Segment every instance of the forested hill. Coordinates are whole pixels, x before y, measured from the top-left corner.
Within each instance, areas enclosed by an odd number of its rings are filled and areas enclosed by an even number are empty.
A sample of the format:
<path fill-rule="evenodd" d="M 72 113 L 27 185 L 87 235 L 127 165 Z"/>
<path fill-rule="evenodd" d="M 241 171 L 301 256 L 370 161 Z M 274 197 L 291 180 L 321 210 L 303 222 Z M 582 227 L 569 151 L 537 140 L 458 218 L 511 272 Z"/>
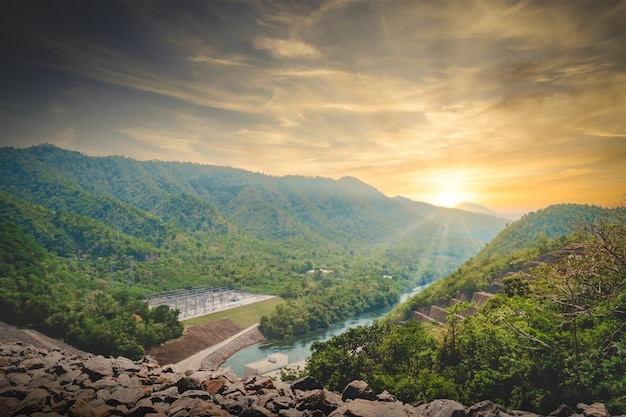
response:
<path fill-rule="evenodd" d="M 140 302 L 147 293 L 203 285 L 213 285 L 280 295 L 287 301 L 283 307 L 292 313 L 287 324 L 279 313 L 264 321 L 264 329 L 279 338 L 313 330 L 366 310 L 395 304 L 401 292 L 447 275 L 481 248 L 507 224 L 506 219 L 386 197 L 374 188 L 354 178 L 329 179 L 296 176 L 276 177 L 232 168 L 186 163 L 154 161 L 143 162 L 123 157 L 91 157 L 45 144 L 28 148 L 0 148 L 0 227 L 19 242 L 30 242 L 27 249 L 2 243 L 0 310 L 16 324 L 33 326 L 95 353 L 140 355 L 140 351 L 174 335 L 163 331 L 167 313 L 151 317 Z"/>
<path fill-rule="evenodd" d="M 0 148 L 0 188 L 24 200 L 56 211 L 61 210 L 90 217 L 131 234 L 136 233 L 136 218 L 128 222 L 125 210 L 138 209 L 186 232 L 232 233 L 237 230 L 261 239 L 281 239 L 297 237 L 322 238 L 343 245 L 368 245 L 394 240 L 410 231 L 430 233 L 447 233 L 450 219 L 456 223 L 463 222 L 465 226 L 461 233 L 456 226 L 450 231 L 459 237 L 488 241 L 504 227 L 506 219 L 432 206 L 426 215 L 407 205 L 386 197 L 382 193 L 354 178 L 347 177 L 337 180 L 294 176 L 276 177 L 231 168 L 185 163 L 151 161 L 143 162 L 121 157 L 89 157 L 77 152 L 62 150 L 48 144 L 24 149 Z"/>
<path fill-rule="evenodd" d="M 573 238 L 573 234 L 583 224 L 606 217 L 610 211 L 598 206 L 571 204 L 558 204 L 527 214 L 504 229 L 476 255 L 467 261 L 451 274 L 435 283 L 399 307 L 398 310 L 408 314 L 412 311 L 430 305 L 444 305 L 452 298 L 457 298 L 464 295 L 471 299 L 472 294 L 477 291 L 493 291 L 494 280 L 499 280 L 496 286 L 502 284 L 502 277 L 509 273 L 519 271 L 527 263 L 550 251 L 561 249 Z"/>
<path fill-rule="evenodd" d="M 188 246 L 203 246 L 210 241 L 214 258 L 229 258 L 235 245 L 239 254 L 254 252 L 273 253 L 300 263 L 291 269 L 310 267 L 338 268 L 334 259 L 342 259 L 340 265 L 346 264 L 344 255 L 367 255 L 375 262 L 379 273 L 400 276 L 408 283 L 445 274 L 476 252 L 505 226 L 507 219 L 389 198 L 370 186 L 348 176 L 337 180 L 294 176 L 276 177 L 231 168 L 185 163 L 152 161 L 142 162 L 122 157 L 92 157 L 46 144 L 25 149 L 0 148 L 0 197 L 3 201 L 0 219 L 15 223 L 49 250 L 63 256 L 89 257 L 132 256 L 139 261 L 172 254 Z M 248 280 L 241 278 L 239 285 L 251 284 Z M 418 204 L 428 210 L 416 210 Z"/>
<path fill-rule="evenodd" d="M 527 409 L 542 415 L 556 415 L 550 411 L 562 404 L 604 402 L 613 415 L 623 415 L 626 410 L 626 242 L 626 205 L 608 209 L 595 206 L 561 204 L 528 214 L 504 230 L 479 253 L 450 275 L 437 281 L 398 307 L 391 316 L 370 326 L 354 328 L 327 341 L 314 343 L 307 371 L 332 390 L 356 377 L 364 380 L 377 390 L 387 390 L 405 402 L 429 402 L 436 398 L 447 398 L 469 403 L 488 399 L 514 409 Z"/>

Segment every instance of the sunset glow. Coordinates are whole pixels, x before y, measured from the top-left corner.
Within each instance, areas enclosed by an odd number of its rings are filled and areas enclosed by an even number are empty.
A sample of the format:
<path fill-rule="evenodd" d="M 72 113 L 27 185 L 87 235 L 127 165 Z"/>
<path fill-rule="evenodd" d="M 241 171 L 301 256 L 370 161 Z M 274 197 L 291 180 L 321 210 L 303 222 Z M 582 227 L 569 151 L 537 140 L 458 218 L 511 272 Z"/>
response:
<path fill-rule="evenodd" d="M 359 178 L 389 196 L 401 195 L 447 207 L 469 200 L 497 210 L 533 210 L 560 202 L 614 204 L 626 191 L 626 31 L 626 3 L 569 1 L 539 2 L 420 1 L 300 1 L 265 0 L 242 2 L 74 2 L 68 2 L 9 2 L 0 18 L 0 46 L 3 58 L 0 81 L 0 146 L 26 147 L 44 142 L 91 155 L 122 155 L 143 160 L 159 159 L 225 165 L 268 174 Z"/>

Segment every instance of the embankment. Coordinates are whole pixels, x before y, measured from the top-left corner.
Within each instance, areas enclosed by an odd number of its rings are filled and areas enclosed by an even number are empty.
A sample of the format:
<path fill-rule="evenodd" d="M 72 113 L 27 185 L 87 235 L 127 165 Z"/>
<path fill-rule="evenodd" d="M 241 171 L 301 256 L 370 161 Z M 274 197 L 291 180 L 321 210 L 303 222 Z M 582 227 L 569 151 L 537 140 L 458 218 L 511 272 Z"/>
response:
<path fill-rule="evenodd" d="M 174 364 L 199 354 L 200 352 L 207 351 L 206 355 L 200 359 L 200 361 L 217 349 L 206 350 L 221 344 L 230 339 L 238 339 L 234 337 L 246 330 L 242 328 L 229 318 L 220 319 L 186 328 L 182 337 L 178 339 L 164 344 L 152 349 L 149 353 L 152 356 L 161 364 Z M 240 349 L 248 345 L 238 347 Z M 199 368 L 199 362 L 195 369 Z"/>

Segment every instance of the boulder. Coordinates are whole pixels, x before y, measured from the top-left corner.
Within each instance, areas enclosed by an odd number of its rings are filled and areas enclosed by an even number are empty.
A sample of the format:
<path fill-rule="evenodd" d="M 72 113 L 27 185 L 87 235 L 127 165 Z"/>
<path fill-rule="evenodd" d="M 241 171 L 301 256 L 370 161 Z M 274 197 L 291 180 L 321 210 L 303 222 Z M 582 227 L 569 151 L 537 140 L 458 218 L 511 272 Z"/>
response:
<path fill-rule="evenodd" d="M 257 393 L 263 389 L 275 389 L 273 382 L 270 378 L 266 377 L 262 377 L 255 375 L 248 380 L 244 380 L 244 387 L 248 393 Z"/>
<path fill-rule="evenodd" d="M 568 417 L 576 413 L 574 409 L 565 404 L 561 404 L 557 409 L 549 414 L 549 416 L 554 417 Z"/>
<path fill-rule="evenodd" d="M 153 414 L 165 416 L 165 414 L 160 410 L 148 399 L 144 398 L 139 401 L 131 408 L 127 411 L 127 416 L 134 417 L 143 417 L 147 415 Z"/>
<path fill-rule="evenodd" d="M 127 373 L 135 372 L 139 372 L 143 367 L 139 364 L 130 360 L 130 359 L 122 357 L 118 357 L 118 358 L 111 360 L 111 363 L 116 375 Z"/>
<path fill-rule="evenodd" d="M 42 410 L 50 402 L 51 396 L 47 390 L 39 388 L 34 389 L 30 390 L 24 399 L 20 401 L 18 409 L 20 411 L 16 414 L 31 414 L 36 411 Z"/>
<path fill-rule="evenodd" d="M 222 379 L 218 379 L 216 380 L 206 380 L 201 383 L 202 388 L 210 394 L 213 395 L 220 393 L 224 387 L 227 383 L 227 381 Z"/>
<path fill-rule="evenodd" d="M 110 396 L 106 402 L 110 405 L 116 406 L 121 404 L 125 405 L 129 407 L 133 407 L 139 400 L 145 396 L 144 390 L 140 388 L 118 388 L 111 392 Z"/>
<path fill-rule="evenodd" d="M 598 403 L 593 403 L 583 410 L 583 415 L 586 417 L 610 417 L 610 415 L 604 404 Z"/>
<path fill-rule="evenodd" d="M 25 386 L 30 382 L 32 378 L 29 374 L 22 372 L 18 372 L 20 373 L 11 373 L 7 378 L 7 379 L 10 383 L 13 386 Z"/>
<path fill-rule="evenodd" d="M 354 380 L 347 385 L 344 390 L 342 396 L 342 400 L 345 401 L 355 399 L 363 399 L 372 401 L 376 399 L 376 395 L 365 381 L 359 380 Z"/>
<path fill-rule="evenodd" d="M 199 381 L 195 378 L 189 376 L 185 376 L 177 381 L 175 385 L 178 387 L 180 393 L 182 393 L 188 390 L 195 390 L 202 389 L 202 386 L 200 381 Z"/>
<path fill-rule="evenodd" d="M 68 415 L 72 417 L 104 417 L 112 415 L 116 408 L 105 404 L 91 403 L 82 399 L 77 401 L 71 406 L 69 410 Z"/>
<path fill-rule="evenodd" d="M 357 398 L 357 399 L 344 404 L 329 414 L 329 417 L 405 417 L 410 415 L 408 407 L 411 407 L 400 403 L 379 402 L 362 399 Z"/>
<path fill-rule="evenodd" d="M 377 395 L 376 396 L 376 401 L 387 402 L 395 402 L 397 401 L 396 397 L 385 390 L 381 393 Z"/>
<path fill-rule="evenodd" d="M 297 399 L 296 409 L 301 411 L 308 410 L 321 410 L 326 416 L 343 404 L 339 395 L 324 389 L 315 389 L 313 390 L 304 392 L 302 396 Z"/>
<path fill-rule="evenodd" d="M 94 381 L 103 377 L 111 377 L 114 375 L 112 366 L 111 361 L 107 359 L 100 355 L 90 358 L 90 359 L 84 362 L 84 371 L 88 374 L 92 381 Z"/>
<path fill-rule="evenodd" d="M 487 400 L 475 404 L 467 408 L 467 417 L 507 417 L 512 416 L 505 408 L 491 401 Z"/>
<path fill-rule="evenodd" d="M 291 385 L 291 390 L 297 390 L 308 391 L 318 389 L 323 389 L 323 385 L 318 381 L 314 378 L 310 376 L 306 376 L 293 382 Z"/>
<path fill-rule="evenodd" d="M 453 400 L 441 399 L 437 399 L 431 402 L 417 406 L 416 410 L 418 414 L 423 417 L 466 417 L 466 408 L 461 404 Z"/>

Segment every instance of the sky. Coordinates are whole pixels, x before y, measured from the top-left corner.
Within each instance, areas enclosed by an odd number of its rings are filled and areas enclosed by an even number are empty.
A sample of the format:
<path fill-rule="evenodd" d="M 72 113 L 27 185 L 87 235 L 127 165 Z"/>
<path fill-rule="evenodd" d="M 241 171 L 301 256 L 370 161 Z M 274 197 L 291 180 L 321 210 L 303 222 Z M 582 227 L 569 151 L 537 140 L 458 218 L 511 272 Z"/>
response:
<path fill-rule="evenodd" d="M 399 195 L 448 207 L 467 200 L 504 212 L 535 210 L 556 203 L 619 204 L 626 190 L 626 1 L 476 1 L 470 0 L 410 1 L 236 1 L 180 0 L 86 1 L 4 0 L 0 19 L 0 146 L 26 147 L 46 143 L 92 155 L 121 155 L 141 160 L 174 160 L 228 166 L 269 174 L 359 178 L 389 196 Z"/>

